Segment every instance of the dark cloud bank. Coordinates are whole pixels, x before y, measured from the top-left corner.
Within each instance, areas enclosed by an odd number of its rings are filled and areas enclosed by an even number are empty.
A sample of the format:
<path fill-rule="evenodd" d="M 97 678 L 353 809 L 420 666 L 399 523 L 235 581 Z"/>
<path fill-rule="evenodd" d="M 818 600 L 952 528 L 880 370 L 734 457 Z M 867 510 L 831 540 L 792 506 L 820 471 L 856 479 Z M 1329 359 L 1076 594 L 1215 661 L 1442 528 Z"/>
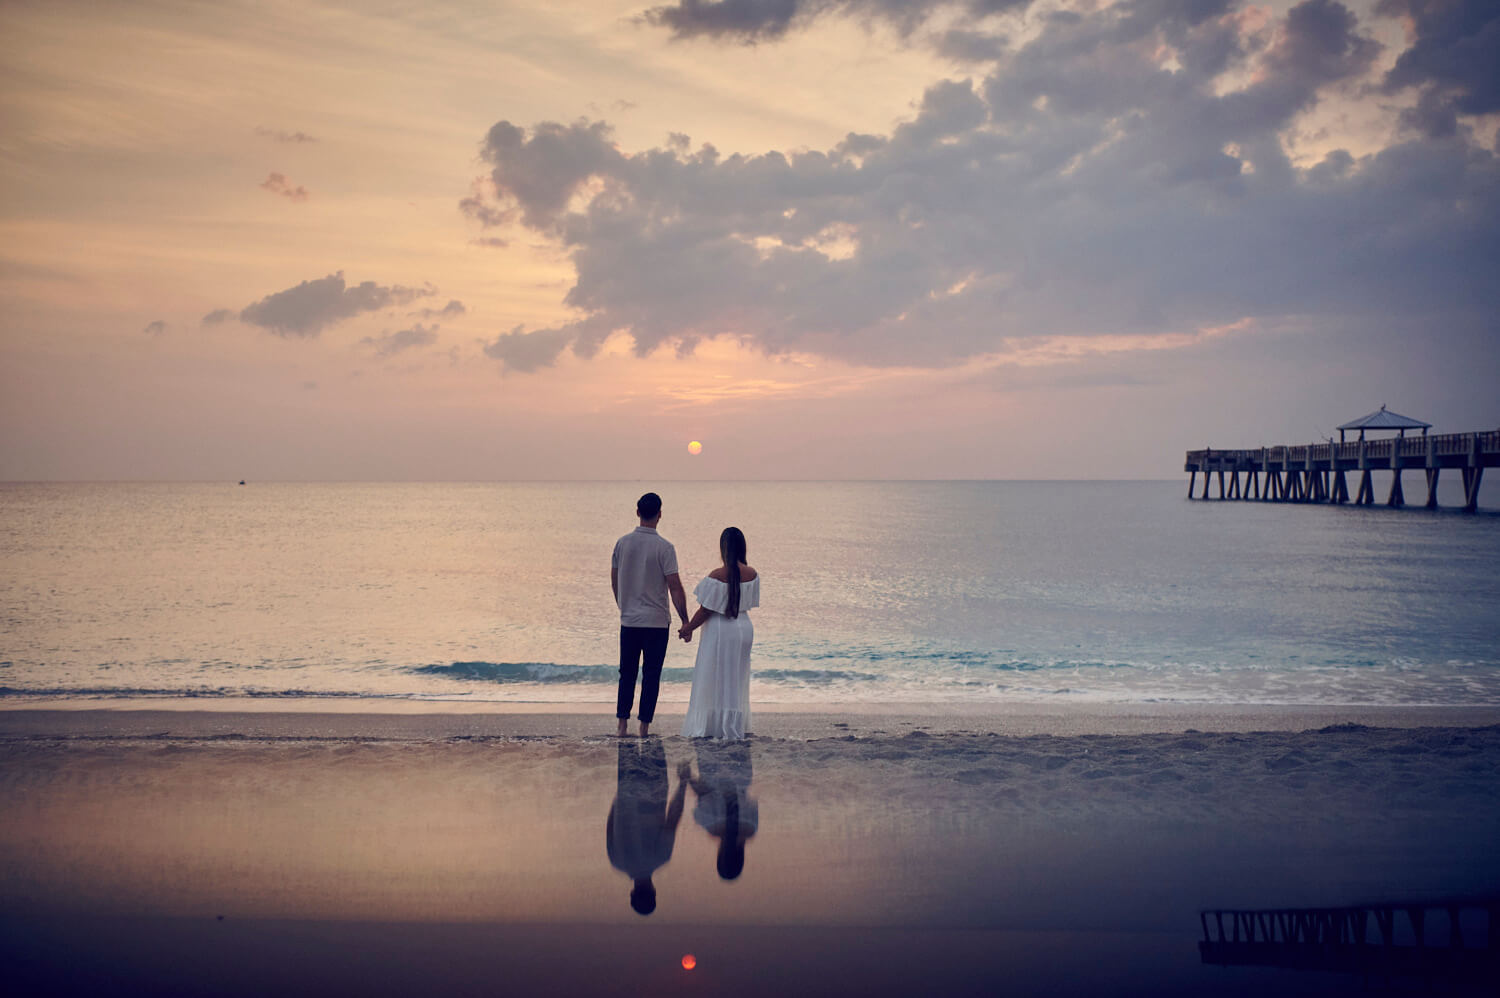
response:
<path fill-rule="evenodd" d="M 1019 4 L 969 1 L 959 19 L 923 43 L 965 48 L 970 59 L 999 54 L 981 78 L 943 81 L 926 90 L 915 117 L 884 135 L 851 134 L 827 150 L 726 156 L 676 135 L 660 148 L 622 151 L 604 122 L 495 124 L 481 147 L 493 182 L 460 204 L 483 228 L 520 226 L 557 242 L 570 253 L 577 280 L 564 299 L 579 319 L 557 328 L 509 331 L 485 347 L 509 369 L 525 371 L 551 364 L 567 348 L 587 358 L 615 331 L 628 332 L 640 353 L 729 333 L 770 352 L 803 350 L 869 364 L 946 365 L 1036 335 L 1110 336 L 1200 329 L 1251 318 L 1321 322 L 1346 328 L 1403 317 L 1483 334 L 1492 367 L 1500 249 L 1500 167 L 1471 124 L 1497 107 L 1497 4 L 1384 0 L 1382 13 L 1411 15 L 1417 37 L 1384 78 L 1373 67 L 1381 48 L 1349 9 L 1334 0 L 1306 0 L 1279 23 L 1251 29 L 1235 0 L 1127 0 L 1095 13 L 1033 13 L 1042 30 L 1028 43 L 1009 48 L 988 13 Z M 818 17 L 846 14 L 889 20 L 912 31 L 935 4 L 726 0 L 655 8 L 643 16 L 680 37 L 769 42 Z M 1288 160 L 1284 139 L 1297 116 L 1326 98 L 1362 92 L 1416 100 L 1395 143 L 1363 158 L 1337 149 L 1301 169 Z"/>
<path fill-rule="evenodd" d="M 1387 15 L 1408 17 L 1416 30 L 1415 44 L 1402 53 L 1384 81 L 1385 93 L 1396 93 L 1408 88 L 1420 88 L 1419 106 L 1407 114 L 1408 123 L 1434 137 L 1452 136 L 1458 128 L 1458 115 L 1479 115 L 1500 112 L 1500 6 L 1492 0 L 1381 0 L 1377 9 Z"/>

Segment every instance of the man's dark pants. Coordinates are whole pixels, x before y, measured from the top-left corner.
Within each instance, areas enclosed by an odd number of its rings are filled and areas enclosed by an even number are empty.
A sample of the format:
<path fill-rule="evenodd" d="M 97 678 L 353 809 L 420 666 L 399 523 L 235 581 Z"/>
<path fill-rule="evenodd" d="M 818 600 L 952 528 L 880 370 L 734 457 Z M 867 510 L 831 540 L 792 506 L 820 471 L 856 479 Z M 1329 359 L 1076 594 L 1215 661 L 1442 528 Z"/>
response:
<path fill-rule="evenodd" d="M 617 719 L 628 719 L 630 715 L 638 672 L 642 672 L 642 658 L 645 666 L 641 678 L 641 694 L 638 718 L 643 723 L 652 723 L 669 636 L 669 628 L 637 627 L 622 626 L 620 630 L 620 676 L 617 700 Z"/>

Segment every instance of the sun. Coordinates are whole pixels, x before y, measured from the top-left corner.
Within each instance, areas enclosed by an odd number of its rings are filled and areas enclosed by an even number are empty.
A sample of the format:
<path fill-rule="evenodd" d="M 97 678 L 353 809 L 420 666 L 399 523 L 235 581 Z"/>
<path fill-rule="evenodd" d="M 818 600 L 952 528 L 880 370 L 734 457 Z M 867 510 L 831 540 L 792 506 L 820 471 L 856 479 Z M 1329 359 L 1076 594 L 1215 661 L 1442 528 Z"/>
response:
<path fill-rule="evenodd" d="M 700 441 L 694 440 L 687 444 L 688 452 L 693 455 L 701 453 L 703 446 Z"/>

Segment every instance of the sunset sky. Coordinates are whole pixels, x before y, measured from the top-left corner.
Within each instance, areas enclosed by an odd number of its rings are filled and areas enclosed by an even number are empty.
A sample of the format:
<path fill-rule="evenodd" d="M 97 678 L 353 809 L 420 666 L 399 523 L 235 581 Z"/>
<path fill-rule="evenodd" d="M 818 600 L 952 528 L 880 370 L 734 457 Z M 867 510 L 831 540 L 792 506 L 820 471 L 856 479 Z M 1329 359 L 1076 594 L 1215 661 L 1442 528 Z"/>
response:
<path fill-rule="evenodd" d="M 758 478 L 1177 478 L 1185 448 L 1309 442 L 1383 404 L 1452 432 L 1500 426 L 1500 5 L 1490 0 L 1252 3 L 1235 0 L 914 0 L 807 0 L 482 2 L 351 0 L 84 3 L 10 1 L 0 12 L 0 479 L 419 480 Z"/>

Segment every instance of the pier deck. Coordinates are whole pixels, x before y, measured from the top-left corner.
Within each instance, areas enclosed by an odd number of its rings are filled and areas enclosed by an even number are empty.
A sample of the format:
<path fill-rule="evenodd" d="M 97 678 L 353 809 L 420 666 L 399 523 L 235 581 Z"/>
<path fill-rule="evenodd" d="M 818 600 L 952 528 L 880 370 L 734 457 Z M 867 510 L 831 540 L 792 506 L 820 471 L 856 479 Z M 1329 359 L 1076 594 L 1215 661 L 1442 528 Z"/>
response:
<path fill-rule="evenodd" d="M 1426 508 L 1437 508 L 1437 486 L 1442 469 L 1456 469 L 1462 474 L 1466 511 L 1475 511 L 1484 469 L 1500 465 L 1500 430 L 1384 439 L 1292 445 L 1232 450 L 1207 449 L 1187 451 L 1184 470 L 1191 473 L 1188 495 L 1193 499 L 1198 472 L 1203 473 L 1202 499 L 1209 499 L 1210 477 L 1217 476 L 1219 498 L 1281 502 L 1305 502 L 1373 504 L 1375 500 L 1371 472 L 1379 470 L 1393 471 L 1391 486 L 1384 504 L 1395 507 L 1406 505 L 1402 484 L 1402 471 L 1419 470 L 1425 472 Z M 1345 476 L 1349 472 L 1359 472 L 1358 489 L 1351 500 Z"/>

